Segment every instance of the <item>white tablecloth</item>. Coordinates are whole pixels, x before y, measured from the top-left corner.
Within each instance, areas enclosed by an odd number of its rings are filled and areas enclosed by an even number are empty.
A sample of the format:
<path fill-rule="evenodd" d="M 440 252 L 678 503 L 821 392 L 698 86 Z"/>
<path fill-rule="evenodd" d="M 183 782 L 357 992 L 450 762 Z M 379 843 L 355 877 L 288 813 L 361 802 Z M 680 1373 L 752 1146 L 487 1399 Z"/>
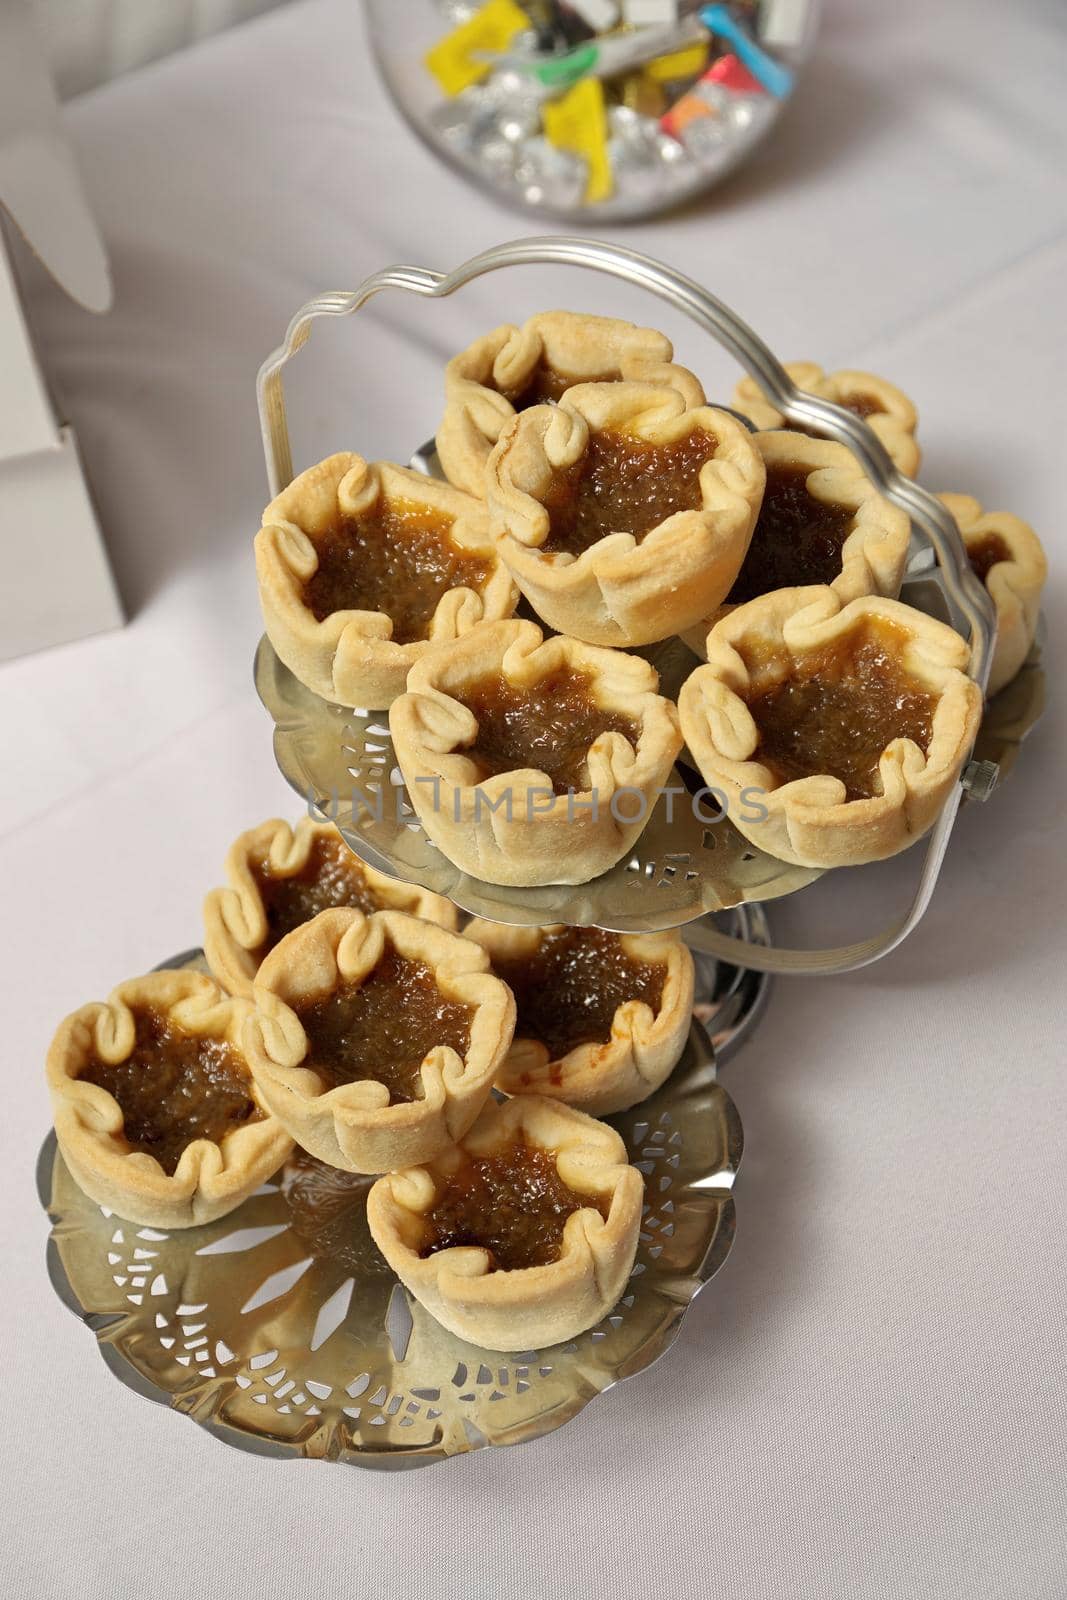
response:
<path fill-rule="evenodd" d="M 117 1384 L 47 1285 L 32 1167 L 49 1116 L 40 1064 L 54 1024 L 68 1009 L 197 940 L 200 899 L 241 827 L 295 805 L 272 764 L 269 722 L 251 692 L 251 655 L 259 630 L 250 546 L 265 492 L 253 397 L 255 369 L 304 298 L 401 259 L 443 267 L 530 226 L 477 195 L 435 163 L 390 111 L 369 67 L 355 0 L 307 0 L 83 99 L 69 118 L 112 252 L 118 288 L 114 315 L 95 322 L 38 284 L 32 295 L 51 363 L 91 464 L 115 565 L 134 619 L 124 631 L 7 666 L 0 673 L 3 762 L 0 816 L 6 1091 L 1 1117 L 5 1435 L 1 1546 L 13 1596 L 124 1596 L 624 1596 L 1061 1597 L 1067 1589 L 1067 1387 L 1064 1367 L 1067 1087 L 1064 1065 L 1064 698 L 1056 692 L 1063 581 L 1064 28 L 1056 0 L 831 4 L 820 54 L 777 139 L 709 203 L 621 236 L 693 273 L 749 318 L 781 354 L 885 370 L 919 402 L 929 486 L 966 489 L 1030 518 L 1050 547 L 1051 707 L 1020 768 L 991 803 L 962 815 L 934 906 L 914 939 L 888 962 L 843 980 L 780 983 L 762 1031 L 725 1072 L 748 1135 L 735 1251 L 665 1360 L 541 1443 L 396 1477 L 246 1458 Z M 657 319 L 656 307 L 597 278 L 529 273 L 492 278 L 439 305 L 384 299 L 349 325 L 317 332 L 292 385 L 299 462 L 341 447 L 401 457 L 437 423 L 440 362 L 477 331 L 551 303 Z M 774 912 L 779 939 L 832 939 L 879 916 L 878 894 L 900 901 L 914 861 L 822 885 Z M 721 395 L 734 375 L 673 323 L 681 352 Z"/>

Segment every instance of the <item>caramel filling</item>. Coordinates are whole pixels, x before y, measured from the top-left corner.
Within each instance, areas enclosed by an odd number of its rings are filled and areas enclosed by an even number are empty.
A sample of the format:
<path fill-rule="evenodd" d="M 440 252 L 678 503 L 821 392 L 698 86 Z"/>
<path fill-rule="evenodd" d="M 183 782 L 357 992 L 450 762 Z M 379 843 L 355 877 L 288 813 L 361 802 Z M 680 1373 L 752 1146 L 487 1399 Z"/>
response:
<path fill-rule="evenodd" d="M 871 416 L 885 414 L 885 407 L 874 395 L 860 393 L 850 396 L 839 403 L 859 418 L 865 420 Z"/>
<path fill-rule="evenodd" d="M 871 417 L 886 414 L 885 405 L 871 394 L 858 394 L 834 401 L 863 421 Z M 791 431 L 801 433 L 808 437 L 819 438 L 829 437 L 825 432 L 793 423 L 782 423 Z"/>
<path fill-rule="evenodd" d="M 830 774 L 844 782 L 848 802 L 882 793 L 878 763 L 887 746 L 897 738 L 910 738 L 927 753 L 938 697 L 898 665 L 898 656 L 907 636 L 884 624 L 824 649 L 807 652 L 795 662 L 789 678 L 748 702 L 760 736 L 754 758 L 768 766 L 780 784 L 816 774 Z"/>
<path fill-rule="evenodd" d="M 592 677 L 588 672 L 563 666 L 528 688 L 514 686 L 501 674 L 491 674 L 474 682 L 458 696 L 477 718 L 478 732 L 467 752 L 479 769 L 479 782 L 498 773 L 533 768 L 545 772 L 557 794 L 588 788 L 587 755 L 597 737 L 608 730 L 622 733 L 636 749 L 640 726 L 635 720 L 598 706 L 592 698 Z"/>
<path fill-rule="evenodd" d="M 545 933 L 537 950 L 530 956 L 494 961 L 494 969 L 513 990 L 517 1007 L 516 1037 L 540 1041 L 548 1049 L 551 1062 L 557 1062 L 579 1045 L 607 1043 L 611 1038 L 615 1012 L 629 1000 L 644 1001 L 656 1015 L 660 1008 L 666 975 L 666 965 L 635 960 L 624 949 L 618 934 L 598 929 L 567 928 Z"/>
<path fill-rule="evenodd" d="M 367 883 L 357 859 L 340 838 L 318 835 L 314 839 L 305 864 L 296 874 L 279 875 L 272 872 L 267 861 L 253 862 L 252 869 L 267 917 L 268 935 L 259 953 L 261 958 L 289 933 L 325 910 L 338 907 L 353 907 L 367 914 L 379 908 L 379 903 Z"/>
<path fill-rule="evenodd" d="M 728 604 L 739 604 L 780 588 L 831 583 L 841 572 L 841 551 L 853 525 L 855 513 L 851 508 L 822 501 L 808 491 L 807 478 L 814 469 L 795 463 L 768 466 L 765 494 L 746 557 L 728 597 Z"/>
<path fill-rule="evenodd" d="M 402 644 L 425 639 L 441 596 L 455 587 L 482 588 L 492 569 L 484 558 L 461 551 L 450 539 L 451 518 L 430 507 L 399 501 L 383 504 L 381 498 L 369 511 L 347 517 L 314 538 L 319 567 L 304 585 L 304 600 L 319 622 L 339 610 L 352 609 L 383 613 L 393 620 L 393 641 Z"/>
<path fill-rule="evenodd" d="M 618 382 L 618 371 L 587 377 L 563 374 L 541 359 L 535 367 L 527 380 L 516 390 L 502 391 L 517 413 L 543 403 L 558 403 L 565 392 L 575 384 L 591 382 Z"/>
<path fill-rule="evenodd" d="M 200 1138 L 217 1143 L 229 1132 L 244 1123 L 260 1120 L 261 1114 L 251 1094 L 250 1080 L 243 1058 L 227 1041 L 188 1033 L 160 1011 L 148 1007 L 135 1010 L 135 1040 L 132 1052 L 123 1062 L 111 1063 L 94 1056 L 78 1073 L 79 1079 L 101 1087 L 113 1096 L 122 1111 L 124 1136 L 132 1149 L 155 1157 L 167 1174 L 172 1176 L 187 1145 Z"/>
<path fill-rule="evenodd" d="M 309 1042 L 303 1065 L 315 1070 L 328 1090 L 345 1083 L 370 1080 L 383 1084 L 389 1091 L 391 1104 L 421 1098 L 420 1068 L 428 1053 L 437 1045 L 452 1046 L 463 1059 L 469 1047 L 473 1008 L 446 998 L 439 990 L 432 970 L 426 964 L 406 958 L 388 946 L 372 971 L 360 983 L 343 983 L 332 992 L 294 1007 Z"/>
<path fill-rule="evenodd" d="M 631 434 L 612 431 L 590 432 L 588 449 L 574 465 L 557 470 L 541 500 L 550 517 L 549 535 L 540 549 L 545 553 L 567 552 L 578 556 L 609 533 L 621 531 L 633 535 L 638 544 L 665 519 L 680 511 L 699 509 L 703 505 L 699 471 L 715 453 L 718 441 L 704 429 L 697 429 L 672 444 L 651 444 Z"/>
<path fill-rule="evenodd" d="M 596 1197 L 577 1193 L 560 1179 L 554 1152 L 518 1140 L 489 1155 L 469 1157 L 445 1180 L 426 1219 L 430 1236 L 420 1253 L 424 1257 L 454 1246 L 480 1246 L 489 1252 L 491 1270 L 511 1271 L 550 1263 L 560 1257 L 565 1220 L 575 1211 L 590 1206 L 604 1213 L 603 1202 Z"/>
<path fill-rule="evenodd" d="M 972 569 L 981 581 L 985 583 L 990 570 L 994 565 L 1011 559 L 1011 553 L 1004 538 L 994 530 L 981 535 L 967 545 L 967 556 Z"/>

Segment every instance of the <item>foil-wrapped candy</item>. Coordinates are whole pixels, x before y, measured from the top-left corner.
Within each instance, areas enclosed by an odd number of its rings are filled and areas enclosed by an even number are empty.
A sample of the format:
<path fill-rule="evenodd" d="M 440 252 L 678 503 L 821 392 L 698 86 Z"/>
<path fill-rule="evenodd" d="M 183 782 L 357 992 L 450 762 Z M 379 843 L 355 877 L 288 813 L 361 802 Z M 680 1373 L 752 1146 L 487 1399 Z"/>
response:
<path fill-rule="evenodd" d="M 698 78 L 672 80 L 668 68 L 680 59 L 677 49 L 688 44 L 692 56 L 693 8 L 679 14 L 676 39 L 671 35 L 658 72 L 659 55 L 641 57 L 641 32 L 663 35 L 665 28 L 600 32 L 575 46 L 573 17 L 552 0 L 517 0 L 531 26 L 512 35 L 506 50 L 488 63 L 485 75 L 436 107 L 429 118 L 438 137 L 472 170 L 508 198 L 551 211 L 578 211 L 590 202 L 598 170 L 610 174 L 607 196 L 612 211 L 640 213 L 692 194 L 738 159 L 775 118 L 780 102 L 742 64 L 726 36 L 716 44 L 715 28 L 706 35 L 712 63 Z M 740 1 L 714 10 L 729 15 L 732 40 L 750 44 L 758 36 L 757 9 Z M 436 0 L 443 16 L 457 27 L 488 8 L 463 0 Z M 575 84 L 592 79 L 598 95 L 587 95 L 588 114 L 576 110 Z M 624 41 L 634 61 L 620 76 L 609 68 Z M 807 14 L 812 0 L 787 0 L 794 12 Z M 566 123 L 554 111 L 568 99 Z M 513 12 L 516 0 L 505 0 Z"/>
<path fill-rule="evenodd" d="M 608 149 L 616 185 L 635 193 L 653 194 L 664 182 L 663 135 L 656 120 L 643 115 L 624 105 L 610 107 L 608 114 L 610 134 Z M 684 154 L 676 141 L 670 140 L 679 155 Z"/>
<path fill-rule="evenodd" d="M 556 148 L 545 137 L 537 137 L 527 141 L 522 148 L 522 156 L 514 170 L 514 179 L 526 203 L 554 209 L 571 210 L 581 206 L 585 193 L 588 173 L 586 162 L 577 154 Z"/>
<path fill-rule="evenodd" d="M 458 27 L 470 21 L 480 9 L 481 0 L 437 0 L 437 6 L 446 24 L 450 27 Z"/>

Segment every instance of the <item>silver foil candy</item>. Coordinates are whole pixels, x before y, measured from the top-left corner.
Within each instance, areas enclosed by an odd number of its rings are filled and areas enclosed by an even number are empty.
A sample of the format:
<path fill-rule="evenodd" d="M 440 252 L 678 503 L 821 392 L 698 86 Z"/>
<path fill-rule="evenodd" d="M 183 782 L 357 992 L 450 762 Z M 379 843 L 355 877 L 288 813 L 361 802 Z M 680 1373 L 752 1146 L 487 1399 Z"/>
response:
<path fill-rule="evenodd" d="M 458 27 L 471 20 L 480 8 L 484 0 L 437 0 L 437 7 L 440 12 L 445 23 L 450 27 Z"/>
<path fill-rule="evenodd" d="M 433 127 L 454 150 L 472 155 L 486 148 L 485 164 L 498 170 L 513 164 L 515 147 L 527 139 L 540 136 L 543 93 L 521 73 L 510 71 L 496 74 L 483 82 L 473 85 L 454 98 L 436 105 L 429 116 Z M 506 161 L 501 148 L 504 144 L 512 148 L 512 159 Z"/>
<path fill-rule="evenodd" d="M 777 109 L 772 96 L 758 93 L 737 93 L 732 96 L 730 114 L 735 128 L 749 138 L 754 138 L 758 131 L 775 118 Z"/>
<path fill-rule="evenodd" d="M 665 178 L 664 157 L 662 145 L 663 136 L 656 121 L 625 106 L 612 106 L 608 113 L 610 135 L 608 145 L 609 159 L 617 188 L 633 193 L 652 194 L 663 184 Z"/>
<path fill-rule="evenodd" d="M 511 182 L 522 157 L 522 148 L 513 141 L 507 139 L 494 127 L 472 143 L 472 154 L 489 178 L 494 182 L 507 184 Z"/>
<path fill-rule="evenodd" d="M 573 209 L 582 205 L 588 180 L 587 165 L 584 159 L 575 153 L 558 149 L 542 136 L 526 141 L 522 149 L 521 158 L 514 170 L 514 179 L 527 203 L 559 209 Z"/>
<path fill-rule="evenodd" d="M 541 108 L 546 98 L 546 92 L 539 83 L 527 74 L 514 68 L 509 68 L 494 72 L 482 82 L 464 91 L 459 98 L 463 100 L 468 98 L 481 107 L 510 115 L 535 117 L 539 127 Z"/>

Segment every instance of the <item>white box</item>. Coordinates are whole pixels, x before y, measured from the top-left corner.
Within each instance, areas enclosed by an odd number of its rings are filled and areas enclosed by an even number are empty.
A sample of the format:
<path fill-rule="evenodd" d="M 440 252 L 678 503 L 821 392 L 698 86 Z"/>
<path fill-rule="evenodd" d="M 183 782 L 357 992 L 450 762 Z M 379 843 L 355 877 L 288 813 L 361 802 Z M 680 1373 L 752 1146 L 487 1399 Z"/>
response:
<path fill-rule="evenodd" d="M 72 432 L 56 415 L 18 291 L 10 240 L 0 225 L 0 660 L 122 624 L 123 614 Z M 2 0 L 0 7 L 0 201 L 59 285 L 89 310 L 104 311 L 111 305 L 111 288 L 106 256 L 60 123 L 55 94 L 24 0 Z"/>
<path fill-rule="evenodd" d="M 0 463 L 0 505 L 2 509 L 4 581 L 0 587 L 0 659 L 8 659 L 122 624 L 123 613 L 100 536 L 72 432 L 63 427 L 53 448 Z M 10 567 L 12 548 L 17 548 L 13 582 Z"/>

